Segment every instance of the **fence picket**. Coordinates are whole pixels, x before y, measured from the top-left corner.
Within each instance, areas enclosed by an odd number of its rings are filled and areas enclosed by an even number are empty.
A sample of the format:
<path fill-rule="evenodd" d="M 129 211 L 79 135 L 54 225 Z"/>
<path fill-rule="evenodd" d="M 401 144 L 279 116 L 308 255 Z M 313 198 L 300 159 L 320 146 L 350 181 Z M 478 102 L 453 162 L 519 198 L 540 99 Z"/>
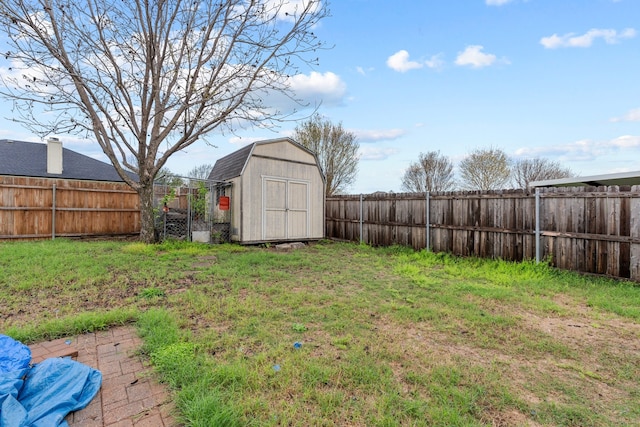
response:
<path fill-rule="evenodd" d="M 57 237 L 100 235 L 126 235 L 139 233 L 140 227 L 139 199 L 137 193 L 123 183 L 86 181 L 24 177 L 0 176 L 0 239 L 43 239 Z"/>
<path fill-rule="evenodd" d="M 469 192 L 429 193 L 429 203 L 425 203 L 426 193 L 378 193 L 364 196 L 363 242 L 375 246 L 387 246 L 397 244 L 411 246 L 418 250 L 424 249 L 427 241 L 434 252 L 450 252 L 457 255 L 496 258 L 514 261 L 534 259 L 539 249 L 541 258 L 560 268 L 625 278 L 640 281 L 640 186 L 556 188 L 539 189 L 540 205 L 540 247 L 536 246 L 536 205 L 534 193 L 520 190 L 507 190 L 491 192 Z M 360 234 L 346 232 L 344 224 L 359 224 L 359 196 L 334 196 L 326 199 L 327 237 L 345 240 L 357 240 Z M 352 209 L 338 209 L 347 202 Z"/>

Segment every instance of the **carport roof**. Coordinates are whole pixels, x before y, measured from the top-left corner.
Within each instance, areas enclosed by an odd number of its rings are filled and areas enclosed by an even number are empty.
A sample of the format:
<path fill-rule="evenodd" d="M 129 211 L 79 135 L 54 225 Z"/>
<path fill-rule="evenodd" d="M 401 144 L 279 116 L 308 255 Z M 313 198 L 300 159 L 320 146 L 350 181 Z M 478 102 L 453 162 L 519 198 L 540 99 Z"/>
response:
<path fill-rule="evenodd" d="M 610 186 L 633 185 L 640 185 L 640 171 L 635 171 L 631 172 L 626 172 L 610 174 L 597 175 L 578 177 L 565 178 L 549 180 L 536 181 L 530 182 L 529 186 L 532 188 L 541 187 L 562 187 L 585 186 Z"/>

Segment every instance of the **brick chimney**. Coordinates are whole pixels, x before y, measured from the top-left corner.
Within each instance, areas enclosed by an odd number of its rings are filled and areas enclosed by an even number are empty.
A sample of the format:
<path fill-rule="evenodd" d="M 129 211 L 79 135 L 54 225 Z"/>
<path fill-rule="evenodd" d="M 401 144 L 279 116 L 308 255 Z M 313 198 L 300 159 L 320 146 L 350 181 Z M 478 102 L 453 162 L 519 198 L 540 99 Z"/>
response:
<path fill-rule="evenodd" d="M 62 143 L 59 139 L 54 137 L 50 137 L 47 141 L 47 174 L 62 174 L 63 170 L 63 150 Z"/>

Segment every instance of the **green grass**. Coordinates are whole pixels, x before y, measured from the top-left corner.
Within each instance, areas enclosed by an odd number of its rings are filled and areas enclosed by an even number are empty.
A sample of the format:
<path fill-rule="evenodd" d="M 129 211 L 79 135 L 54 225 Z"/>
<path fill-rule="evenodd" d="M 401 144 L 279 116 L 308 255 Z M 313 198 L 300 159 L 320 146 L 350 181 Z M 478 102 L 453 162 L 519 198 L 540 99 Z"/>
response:
<path fill-rule="evenodd" d="M 422 426 L 543 425 L 592 426 L 640 424 L 640 357 L 633 343 L 640 339 L 640 287 L 636 284 L 557 271 L 542 264 L 493 261 L 414 251 L 402 247 L 376 248 L 360 245 L 324 242 L 286 253 L 267 248 L 165 242 L 160 245 L 117 242 L 76 242 L 60 239 L 52 242 L 0 243 L 0 330 L 27 343 L 134 322 L 144 342 L 141 352 L 173 392 L 180 422 L 193 426 Z"/>
<path fill-rule="evenodd" d="M 112 326 L 122 325 L 133 322 L 137 319 L 138 313 L 135 309 L 116 309 L 108 311 L 89 311 L 54 319 L 44 319 L 40 322 L 29 323 L 19 327 L 14 325 L 2 328 L 2 333 L 13 337 L 13 338 L 26 343 L 30 343 L 45 340 L 49 340 L 66 336 L 107 329 Z"/>

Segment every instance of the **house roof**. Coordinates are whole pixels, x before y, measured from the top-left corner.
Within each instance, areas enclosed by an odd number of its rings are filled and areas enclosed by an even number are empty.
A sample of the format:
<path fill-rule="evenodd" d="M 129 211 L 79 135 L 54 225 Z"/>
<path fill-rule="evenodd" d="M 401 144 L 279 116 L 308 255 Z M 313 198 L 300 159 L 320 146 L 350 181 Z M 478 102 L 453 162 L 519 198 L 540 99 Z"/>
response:
<path fill-rule="evenodd" d="M 2 139 L 0 143 L 0 175 L 37 177 L 71 179 L 100 181 L 119 182 L 123 181 L 112 165 L 92 158 L 63 147 L 63 174 L 53 174 L 47 173 L 47 144 Z M 133 178 L 137 180 L 136 174 L 130 174 Z"/>
<path fill-rule="evenodd" d="M 287 141 L 303 150 L 308 152 L 316 157 L 314 153 L 309 150 L 305 147 L 301 145 L 289 138 L 278 138 L 276 139 L 265 140 L 252 143 L 232 153 L 217 160 L 209 176 L 209 180 L 224 181 L 240 176 L 256 145 L 266 144 L 283 141 Z"/>
<path fill-rule="evenodd" d="M 632 172 L 625 172 L 621 173 L 597 175 L 578 177 L 565 178 L 539 181 L 534 181 L 529 184 L 530 188 L 543 187 L 564 187 L 587 186 L 603 186 L 640 185 L 640 171 L 636 171 Z"/>

